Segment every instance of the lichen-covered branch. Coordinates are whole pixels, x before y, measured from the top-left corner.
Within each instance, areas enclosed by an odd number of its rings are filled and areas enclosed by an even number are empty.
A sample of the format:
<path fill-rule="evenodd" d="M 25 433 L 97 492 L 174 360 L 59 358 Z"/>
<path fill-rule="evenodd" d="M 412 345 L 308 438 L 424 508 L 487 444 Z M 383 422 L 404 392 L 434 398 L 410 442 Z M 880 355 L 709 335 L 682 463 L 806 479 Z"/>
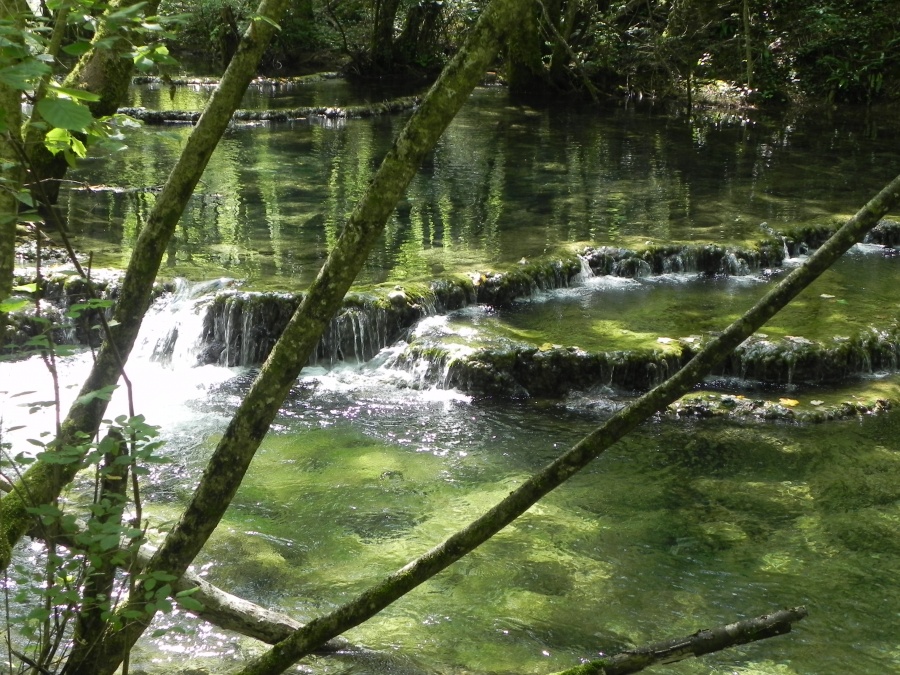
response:
<path fill-rule="evenodd" d="M 115 310 L 112 342 L 105 342 L 81 390 L 81 395 L 97 391 L 118 381 L 123 363 L 130 353 L 150 300 L 150 295 L 163 254 L 182 212 L 223 132 L 254 74 L 261 55 L 275 29 L 269 22 L 258 20 L 251 23 L 238 51 L 204 113 L 188 140 L 135 245 Z M 11 549 L 29 527 L 31 516 L 26 512 L 29 506 L 51 502 L 75 475 L 77 463 L 61 465 L 37 462 L 24 474 L 10 494 L 0 500 L 0 570 L 9 565 Z M 98 428 L 106 407 L 106 401 L 96 397 L 86 404 L 75 402 L 63 424 L 58 446 L 76 445 L 80 434 L 93 435 Z M 256 15 L 269 17 L 276 23 L 287 4 L 287 0 L 263 0 Z"/>
<path fill-rule="evenodd" d="M 147 568 L 148 576 L 160 570 L 180 577 L 213 532 L 238 488 L 251 459 L 299 373 L 362 266 L 394 207 L 423 160 L 465 101 L 493 59 L 505 27 L 515 25 L 516 11 L 526 5 L 525 0 L 495 0 L 474 28 L 466 45 L 449 65 L 398 138 L 360 202 L 350 216 L 335 247 L 235 415 L 207 465 L 191 502 Z M 108 636 L 94 651 L 90 673 L 96 675 L 110 674 L 147 626 L 153 613 L 144 611 L 142 618 L 129 621 L 124 628 Z M 150 224 L 143 231 L 137 245 L 143 244 L 152 254 L 157 265 L 171 230 Z M 121 614 L 132 617 L 146 606 L 146 590 L 139 584 Z M 154 210 L 172 189 L 191 191 L 196 181 L 173 188 L 174 172 Z M 132 299 L 138 291 L 127 276 L 121 292 L 123 299 Z M 135 268 L 134 279 L 142 278 L 136 252 L 128 272 Z M 188 162 L 194 153 L 190 139 L 180 161 Z M 164 207 L 158 219 L 181 215 Z M 212 101 L 226 90 L 227 73 Z M 86 675 L 87 669 L 72 669 L 72 675 Z M 143 311 L 147 305 L 131 304 L 134 311 Z M 243 45 L 228 70 L 241 59 Z"/>
<path fill-rule="evenodd" d="M 21 188 L 24 175 L 15 150 L 15 145 L 21 143 L 20 126 L 21 128 L 22 92 L 0 80 L 0 301 L 7 299 L 12 293 L 15 259 L 15 246 L 17 215 L 19 204 L 16 194 Z M 19 26 L 28 7 L 24 2 L 0 3 L 0 20 Z M 4 346 L 7 313 L 0 311 L 0 348 Z M 0 551 L 4 547 L 0 541 Z"/>
<path fill-rule="evenodd" d="M 240 675 L 269 675 L 280 672 L 323 642 L 363 622 L 479 546 L 516 519 L 541 498 L 570 478 L 603 452 L 656 412 L 662 410 L 686 393 L 719 362 L 786 305 L 870 230 L 887 211 L 900 202 L 900 176 L 897 176 L 805 262 L 788 276 L 672 377 L 615 415 L 473 522 L 418 558 L 374 585 L 356 598 L 327 614 L 313 620 L 242 671 Z"/>
<path fill-rule="evenodd" d="M 803 606 L 783 610 L 730 624 L 702 630 L 682 638 L 655 643 L 599 659 L 552 675 L 625 675 L 638 672 L 654 665 L 672 663 L 693 657 L 697 657 L 732 647 L 789 633 L 794 623 L 803 619 L 809 614 Z"/>

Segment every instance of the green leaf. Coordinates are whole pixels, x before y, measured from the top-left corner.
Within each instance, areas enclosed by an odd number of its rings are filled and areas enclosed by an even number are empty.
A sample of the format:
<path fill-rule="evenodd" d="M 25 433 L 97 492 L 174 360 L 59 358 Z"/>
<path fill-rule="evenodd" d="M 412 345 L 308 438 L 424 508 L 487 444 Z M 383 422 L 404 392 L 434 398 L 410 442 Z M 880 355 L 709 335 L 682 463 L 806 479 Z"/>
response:
<path fill-rule="evenodd" d="M 95 102 L 100 101 L 101 97 L 95 93 L 83 90 L 58 86 L 60 85 L 50 84 L 51 88 L 56 92 L 72 99 L 80 100 L 90 102 Z"/>
<path fill-rule="evenodd" d="M 264 15 L 260 14 L 256 14 L 251 17 L 252 20 L 257 21 L 261 21 L 268 24 L 272 26 L 277 30 L 280 31 L 282 30 L 280 25 L 272 19 Z"/>
<path fill-rule="evenodd" d="M 86 405 L 95 399 L 99 399 L 109 401 L 111 398 L 114 391 L 117 387 L 117 385 L 110 385 L 88 393 L 81 396 L 76 399 L 75 404 Z"/>
<path fill-rule="evenodd" d="M 27 190 L 23 190 L 16 193 L 16 199 L 22 203 L 32 208 L 35 206 L 31 195 Z"/>
<path fill-rule="evenodd" d="M 58 128 L 74 131 L 85 131 L 94 121 L 92 114 L 88 108 L 72 100 L 53 98 L 40 100 L 36 107 L 38 111 L 47 122 Z"/>
<path fill-rule="evenodd" d="M 106 535 L 101 538 L 99 542 L 100 549 L 106 551 L 111 550 L 117 548 L 119 544 L 120 538 L 118 534 L 114 534 L 112 535 Z"/>
<path fill-rule="evenodd" d="M 37 454 L 38 459 L 48 464 L 57 464 L 62 465 L 77 463 L 80 459 L 79 455 L 74 453 L 62 451 L 50 451 Z"/>
<path fill-rule="evenodd" d="M 62 51 L 73 56 L 80 56 L 91 50 L 91 43 L 88 41 L 80 40 L 76 42 L 62 47 Z"/>
<path fill-rule="evenodd" d="M 83 142 L 79 139 L 73 136 L 71 141 L 70 146 L 71 151 L 79 158 L 85 158 L 87 153 L 86 148 Z"/>
<path fill-rule="evenodd" d="M 139 18 L 142 14 L 147 3 L 145 2 L 140 2 L 124 8 L 116 12 L 109 14 L 106 18 L 107 22 L 114 23 L 122 23 Z"/>
<path fill-rule="evenodd" d="M 13 290 L 17 292 L 34 293 L 37 291 L 37 283 L 30 283 L 22 285 L 13 287 L 12 291 Z"/>
<path fill-rule="evenodd" d="M 203 610 L 204 606 L 202 603 L 195 599 L 190 597 L 178 597 L 177 600 L 178 603 L 184 610 L 198 612 Z"/>
<path fill-rule="evenodd" d="M 29 59 L 20 63 L 0 69 L 0 82 L 8 86 L 13 89 L 22 90 L 30 89 L 35 82 L 40 79 L 46 74 L 50 73 L 50 69 L 48 65 L 44 63 L 33 59 Z"/>

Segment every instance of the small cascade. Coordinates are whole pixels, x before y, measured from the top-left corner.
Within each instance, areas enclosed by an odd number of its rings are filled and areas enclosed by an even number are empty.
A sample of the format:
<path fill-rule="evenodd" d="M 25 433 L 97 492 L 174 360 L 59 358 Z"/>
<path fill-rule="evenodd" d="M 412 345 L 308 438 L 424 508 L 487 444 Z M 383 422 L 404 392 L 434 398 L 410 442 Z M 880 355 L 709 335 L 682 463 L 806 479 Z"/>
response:
<path fill-rule="evenodd" d="M 882 219 L 865 237 L 863 242 L 867 243 L 880 245 L 886 248 L 894 249 L 894 247 L 900 246 L 900 221 L 886 219 Z"/>
<path fill-rule="evenodd" d="M 662 274 L 679 274 L 696 270 L 696 263 L 691 249 L 687 247 L 683 247 L 680 251 L 677 251 L 669 255 L 662 256 L 660 270 Z"/>
<path fill-rule="evenodd" d="M 200 283 L 191 283 L 179 278 L 174 283 L 174 290 L 158 299 L 151 308 L 143 322 L 136 346 L 136 355 L 173 368 L 196 366 L 205 313 L 212 300 L 212 293 L 235 284 L 233 280 L 223 278 Z"/>
<path fill-rule="evenodd" d="M 257 293 L 226 291 L 217 294 L 210 304 L 203 323 L 202 335 L 203 347 L 200 357 L 201 363 L 216 363 L 227 366 L 249 366 L 261 364 L 268 356 L 301 301 L 301 294 L 271 293 Z M 311 365 L 331 366 L 341 362 L 366 361 L 402 336 L 424 313 L 423 306 L 404 297 L 396 302 L 385 303 L 374 297 L 362 296 L 348 296 L 343 307 L 330 322 L 317 345 L 310 360 Z"/>
<path fill-rule="evenodd" d="M 611 275 L 629 278 L 643 278 L 651 276 L 653 272 L 652 268 L 648 262 L 638 257 L 629 257 L 614 263 L 612 268 Z"/>
<path fill-rule="evenodd" d="M 745 276 L 750 274 L 750 270 L 746 261 L 732 252 L 728 252 L 725 257 L 724 260 L 725 273 L 731 276 Z"/>
<path fill-rule="evenodd" d="M 595 276 L 593 271 L 587 258 L 581 255 L 577 256 L 579 263 L 579 271 L 574 277 L 573 281 L 580 284 L 583 284 Z"/>
<path fill-rule="evenodd" d="M 609 247 L 587 248 L 582 255 L 597 274 L 619 276 L 629 278 L 643 278 L 653 275 L 695 273 L 707 276 L 746 276 L 764 267 L 781 264 L 781 253 L 771 251 L 767 244 L 756 250 L 733 249 L 711 244 L 703 245 L 653 245 L 641 251 Z"/>
<path fill-rule="evenodd" d="M 847 379 L 882 372 L 897 372 L 900 361 L 900 330 L 885 331 L 870 329 L 852 337 L 835 337 L 830 344 L 822 344 L 797 336 L 791 336 L 778 340 L 770 340 L 760 336 L 754 336 L 743 343 L 729 359 L 722 370 L 722 374 L 737 376 L 744 380 L 774 384 L 837 384 Z"/>
<path fill-rule="evenodd" d="M 312 364 L 331 366 L 339 362 L 352 361 L 362 362 L 371 359 L 382 349 L 389 345 L 395 335 L 388 330 L 388 310 L 377 306 L 373 302 L 360 306 L 345 306 L 331 322 L 319 342 L 312 358 Z"/>

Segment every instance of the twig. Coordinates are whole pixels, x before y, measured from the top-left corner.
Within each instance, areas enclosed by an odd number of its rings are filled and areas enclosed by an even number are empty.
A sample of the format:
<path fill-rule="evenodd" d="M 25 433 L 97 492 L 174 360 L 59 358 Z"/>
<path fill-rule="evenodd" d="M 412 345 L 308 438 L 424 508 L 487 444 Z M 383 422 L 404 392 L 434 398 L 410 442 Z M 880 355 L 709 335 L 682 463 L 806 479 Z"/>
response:
<path fill-rule="evenodd" d="M 653 665 L 673 663 L 692 657 L 697 657 L 739 645 L 789 633 L 793 623 L 801 620 L 808 615 L 807 608 L 800 606 L 709 629 L 701 630 L 687 637 L 656 643 L 594 661 L 574 668 L 559 672 L 553 675 L 622 675 L 639 672 Z"/>

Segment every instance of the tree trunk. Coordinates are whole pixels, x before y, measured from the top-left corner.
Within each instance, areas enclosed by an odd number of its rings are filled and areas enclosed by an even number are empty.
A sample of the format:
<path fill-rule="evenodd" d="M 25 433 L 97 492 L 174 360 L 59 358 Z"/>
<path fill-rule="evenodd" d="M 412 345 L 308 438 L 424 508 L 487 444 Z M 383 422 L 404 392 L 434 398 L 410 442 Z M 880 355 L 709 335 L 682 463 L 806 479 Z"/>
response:
<path fill-rule="evenodd" d="M 521 21 L 514 31 L 510 32 L 507 43 L 505 66 L 507 80 L 511 94 L 528 94 L 542 91 L 545 85 L 543 74 L 542 53 L 541 49 L 542 41 L 539 31 L 538 14 L 540 10 L 537 3 L 531 3 L 528 12 L 523 13 Z"/>
<path fill-rule="evenodd" d="M 751 17 L 749 4 L 750 0 L 743 0 L 742 16 L 744 32 L 745 63 L 746 65 L 745 74 L 745 88 L 749 91 L 751 87 L 753 70 L 753 62 L 751 36 Z"/>
<path fill-rule="evenodd" d="M 16 147 L 21 145 L 20 131 L 22 124 L 21 114 L 22 92 L 0 82 L 0 158 L 0 302 L 8 298 L 12 292 L 15 261 L 15 247 L 17 216 L 19 204 L 16 194 L 21 189 L 24 176 Z M 23 2 L 0 3 L 0 20 L 12 23 L 20 23 L 28 8 Z M 0 349 L 4 347 L 6 331 L 6 312 L 0 312 Z M 0 556 L 1 558 L 3 545 L 0 541 Z"/>
<path fill-rule="evenodd" d="M 397 12 L 400 4 L 400 0 L 375 0 L 374 11 L 374 16 L 369 53 L 370 65 L 375 72 L 390 70 L 393 64 L 394 56 L 394 29 Z"/>
<path fill-rule="evenodd" d="M 92 551 L 93 562 L 87 567 L 81 605 L 75 623 L 72 654 L 69 658 L 77 662 L 88 657 L 93 646 L 103 633 L 104 625 L 103 613 L 111 607 L 117 567 L 114 560 L 120 556 L 118 549 L 114 547 L 105 551 Z M 126 504 L 127 478 L 129 473 L 127 464 L 115 464 L 117 457 L 128 454 L 128 447 L 119 430 L 111 429 L 104 440 L 106 447 L 103 459 L 103 467 L 96 505 L 108 503 L 107 510 L 87 524 L 88 530 L 100 531 L 104 526 L 112 525 L 120 526 Z"/>
<path fill-rule="evenodd" d="M 236 54 L 204 113 L 199 120 L 140 234 L 131 257 L 114 314 L 117 324 L 113 329 L 113 342 L 104 342 L 80 393 L 87 394 L 116 383 L 131 350 L 150 300 L 150 295 L 164 252 L 182 212 L 210 157 L 255 73 L 258 62 L 275 29 L 271 24 L 260 19 L 250 24 Z M 16 483 L 12 492 L 0 500 L 0 569 L 8 568 L 12 547 L 28 529 L 32 518 L 27 511 L 32 506 L 52 502 L 75 475 L 77 463 L 62 465 L 37 462 L 26 471 Z M 90 402 L 73 404 L 57 441 L 59 447 L 79 444 L 79 434 L 94 436 L 106 409 L 106 401 L 94 397 Z M 278 21 L 289 0 L 263 0 L 256 13 Z"/>
<path fill-rule="evenodd" d="M 423 2 L 413 6 L 407 14 L 404 27 L 394 46 L 394 58 L 404 64 L 414 64 L 434 56 L 436 52 L 435 45 L 437 41 L 443 4 L 435 0 L 423 0 Z"/>

